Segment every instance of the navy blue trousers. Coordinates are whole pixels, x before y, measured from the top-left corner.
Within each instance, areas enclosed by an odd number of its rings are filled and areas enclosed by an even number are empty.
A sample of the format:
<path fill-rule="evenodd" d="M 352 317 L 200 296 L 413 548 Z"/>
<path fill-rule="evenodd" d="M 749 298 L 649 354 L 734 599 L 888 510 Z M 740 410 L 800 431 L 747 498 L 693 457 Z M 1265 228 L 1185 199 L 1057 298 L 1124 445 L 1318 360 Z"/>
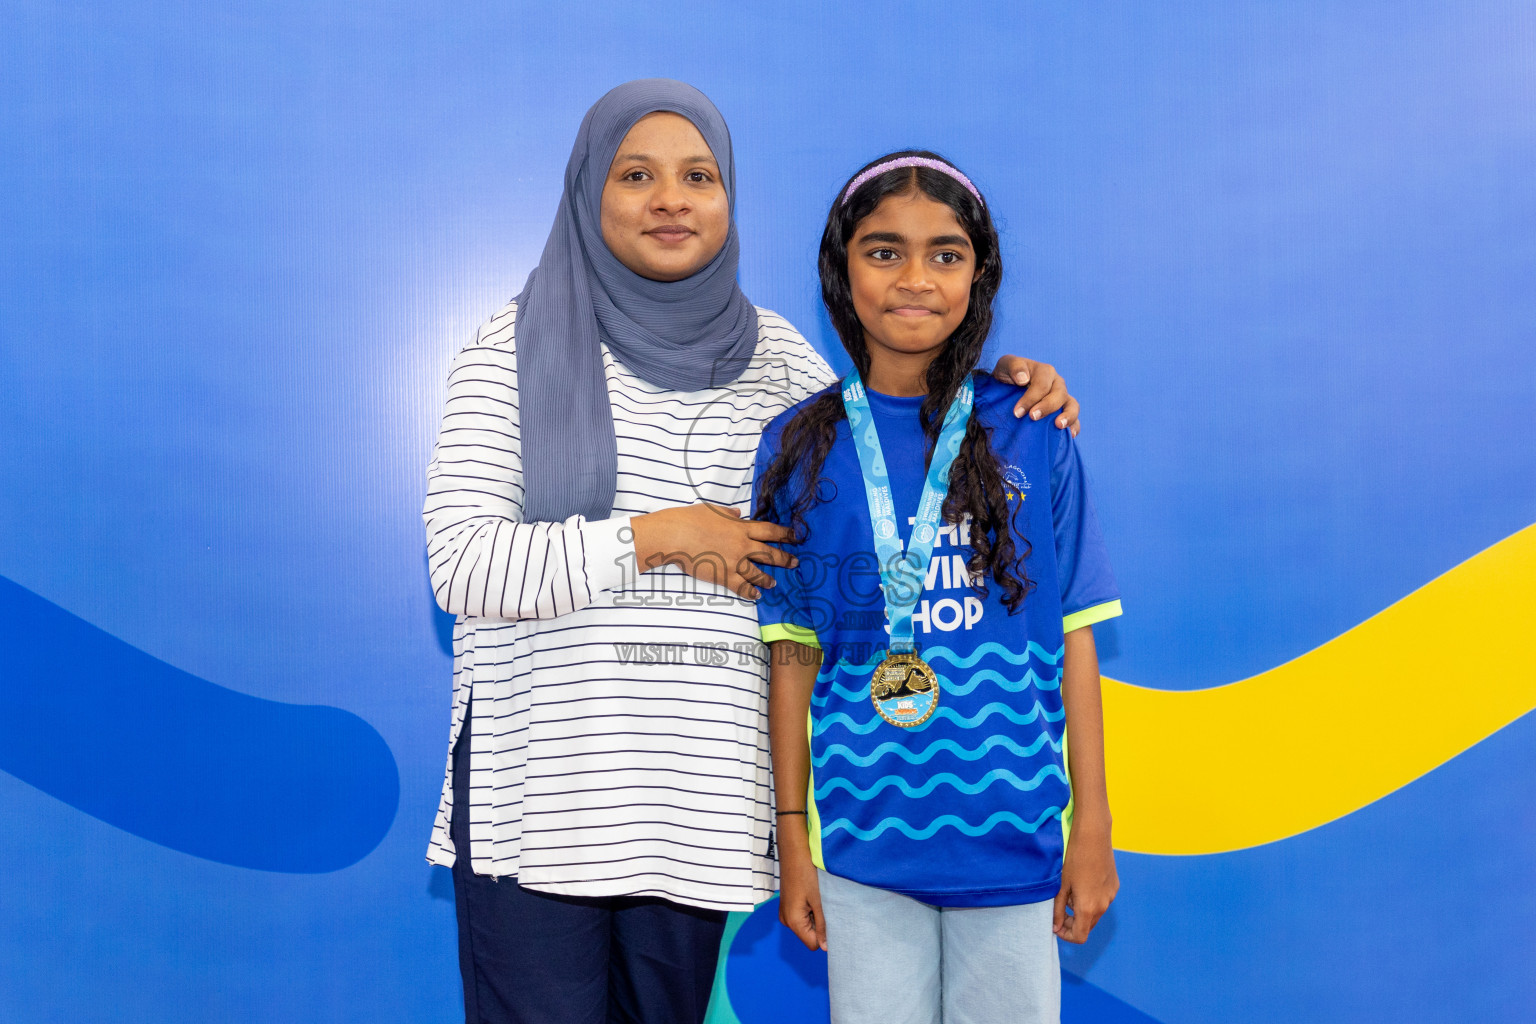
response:
<path fill-rule="evenodd" d="M 658 898 L 636 897 L 583 898 L 541 893 L 521 887 L 513 877 L 496 878 L 474 874 L 470 866 L 468 720 L 454 751 L 454 804 L 450 832 L 458 855 L 453 868 L 466 1024 L 701 1024 L 706 1013 L 726 919 L 726 912 L 687 907 Z"/>

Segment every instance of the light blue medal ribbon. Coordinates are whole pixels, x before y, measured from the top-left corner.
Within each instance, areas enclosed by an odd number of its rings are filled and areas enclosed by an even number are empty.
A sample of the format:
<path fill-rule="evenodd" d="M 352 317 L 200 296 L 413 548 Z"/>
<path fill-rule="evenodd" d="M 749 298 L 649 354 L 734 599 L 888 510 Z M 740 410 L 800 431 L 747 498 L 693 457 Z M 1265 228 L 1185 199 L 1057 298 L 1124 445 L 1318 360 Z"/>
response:
<path fill-rule="evenodd" d="M 949 487 L 950 468 L 961 446 L 973 405 L 973 386 L 968 376 L 947 410 L 926 476 L 915 520 L 905 552 L 900 541 L 889 479 L 877 429 L 859 373 L 855 368 L 846 379 L 842 395 L 862 473 L 871 519 L 883 593 L 890 625 L 890 651 L 896 655 L 915 651 L 912 615 L 925 585 L 927 570 L 940 525 L 942 509 Z"/>

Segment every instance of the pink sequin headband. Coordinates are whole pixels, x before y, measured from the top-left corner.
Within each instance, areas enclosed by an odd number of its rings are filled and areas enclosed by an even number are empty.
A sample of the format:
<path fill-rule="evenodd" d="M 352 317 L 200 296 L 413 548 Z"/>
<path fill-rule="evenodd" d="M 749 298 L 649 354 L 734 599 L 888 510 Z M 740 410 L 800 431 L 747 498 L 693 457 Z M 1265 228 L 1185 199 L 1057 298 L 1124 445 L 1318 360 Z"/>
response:
<path fill-rule="evenodd" d="M 873 166 L 861 173 L 849 184 L 840 201 L 840 205 L 846 205 L 855 191 L 868 181 L 878 175 L 891 170 L 907 167 L 923 167 L 948 175 L 960 183 L 985 207 L 985 203 L 979 191 L 969 179 L 957 169 L 946 163 L 935 159 L 917 156 L 897 157 Z"/>

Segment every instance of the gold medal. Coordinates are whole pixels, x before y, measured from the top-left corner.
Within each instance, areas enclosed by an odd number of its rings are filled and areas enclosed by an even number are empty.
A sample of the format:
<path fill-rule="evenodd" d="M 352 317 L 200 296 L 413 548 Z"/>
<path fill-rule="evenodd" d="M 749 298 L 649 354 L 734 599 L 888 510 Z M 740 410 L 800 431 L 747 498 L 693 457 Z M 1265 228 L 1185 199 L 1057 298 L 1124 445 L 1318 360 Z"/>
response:
<path fill-rule="evenodd" d="M 889 653 L 875 669 L 870 684 L 871 700 L 878 714 L 886 721 L 899 727 L 908 728 L 920 725 L 931 717 L 939 702 L 940 688 L 936 672 L 915 652 Z"/>

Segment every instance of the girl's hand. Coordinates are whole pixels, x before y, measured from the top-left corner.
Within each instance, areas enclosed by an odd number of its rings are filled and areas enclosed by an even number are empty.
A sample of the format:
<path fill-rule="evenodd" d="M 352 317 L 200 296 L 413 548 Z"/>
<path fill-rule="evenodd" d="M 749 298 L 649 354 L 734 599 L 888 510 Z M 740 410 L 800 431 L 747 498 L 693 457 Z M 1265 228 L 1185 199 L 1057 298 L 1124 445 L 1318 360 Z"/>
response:
<path fill-rule="evenodd" d="M 737 508 L 701 502 L 692 505 L 669 508 L 632 518 L 637 565 L 642 572 L 667 564 L 676 564 L 688 574 L 707 583 L 718 584 L 751 601 L 760 597 L 760 587 L 773 587 L 773 579 L 755 564 L 793 567 L 799 560 L 772 545 L 793 540 L 791 530 L 773 523 L 744 520 Z"/>
<path fill-rule="evenodd" d="M 826 929 L 822 909 L 817 872 L 807 849 L 801 855 L 785 857 L 781 844 L 780 878 L 781 883 L 779 916 L 782 923 L 790 929 L 809 949 L 827 951 Z"/>
<path fill-rule="evenodd" d="M 1028 414 L 1033 419 L 1038 420 L 1049 414 L 1060 412 L 1054 424 L 1058 427 L 1070 429 L 1074 437 L 1079 433 L 1079 403 L 1069 395 L 1064 381 L 1052 365 L 1017 356 L 1007 355 L 1000 358 L 992 374 L 999 381 L 1028 387 L 1015 405 L 1014 413 L 1017 418 Z"/>
<path fill-rule="evenodd" d="M 1053 932 L 1064 940 L 1079 944 L 1085 942 L 1093 928 L 1115 898 L 1119 884 L 1111 846 L 1107 838 L 1098 840 L 1081 835 L 1074 829 L 1064 857 L 1061 888 L 1054 901 Z M 1069 907 L 1074 911 L 1070 916 L 1066 912 Z"/>

